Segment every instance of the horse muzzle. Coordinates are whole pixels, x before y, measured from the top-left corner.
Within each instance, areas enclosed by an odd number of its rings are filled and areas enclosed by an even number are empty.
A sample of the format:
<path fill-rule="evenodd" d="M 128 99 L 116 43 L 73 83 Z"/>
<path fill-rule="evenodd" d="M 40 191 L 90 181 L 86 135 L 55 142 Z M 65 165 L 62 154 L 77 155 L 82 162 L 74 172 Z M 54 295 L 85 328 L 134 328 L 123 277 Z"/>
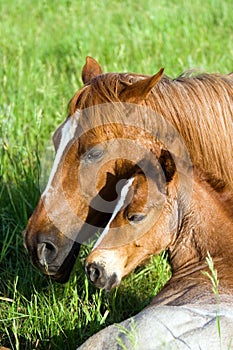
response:
<path fill-rule="evenodd" d="M 87 276 L 90 282 L 92 282 L 96 287 L 104 289 L 107 291 L 109 291 L 113 288 L 119 285 L 120 281 L 116 273 L 114 272 L 110 275 L 108 275 L 105 269 L 101 264 L 95 263 L 91 263 L 86 265 L 85 270 Z"/>
<path fill-rule="evenodd" d="M 38 215 L 37 217 L 37 212 L 35 211 L 29 221 L 26 229 L 24 232 L 24 245 L 29 254 L 33 264 L 45 274 L 50 276 L 57 281 L 63 283 L 67 281 L 79 252 L 80 244 L 67 237 L 60 232 L 46 216 Z"/>

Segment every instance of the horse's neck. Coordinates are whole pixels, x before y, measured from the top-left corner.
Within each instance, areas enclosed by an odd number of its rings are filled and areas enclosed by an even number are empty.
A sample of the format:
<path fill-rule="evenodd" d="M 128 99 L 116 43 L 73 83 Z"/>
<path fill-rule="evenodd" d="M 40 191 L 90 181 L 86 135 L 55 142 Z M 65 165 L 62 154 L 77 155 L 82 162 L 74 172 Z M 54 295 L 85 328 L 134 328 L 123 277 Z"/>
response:
<path fill-rule="evenodd" d="M 192 161 L 195 166 L 199 166 L 207 171 L 214 173 L 220 178 L 225 179 L 233 190 L 233 163 L 229 161 L 232 156 L 233 145 L 232 140 L 233 125 L 232 92 L 233 83 L 231 78 L 215 78 L 210 75 L 203 79 L 184 79 L 182 82 L 163 79 L 157 84 L 148 102 L 149 106 L 159 115 L 163 117 L 172 124 L 184 140 Z M 228 83 L 223 82 L 227 79 Z"/>
<path fill-rule="evenodd" d="M 196 179 L 194 183 L 192 199 L 188 210 L 185 214 L 182 221 L 177 238 L 169 250 L 170 261 L 174 276 L 181 277 L 189 276 L 194 278 L 201 275 L 200 270 L 203 270 L 206 265 L 205 261 L 208 251 L 214 260 L 214 265 L 218 272 L 218 275 L 223 285 L 228 285 L 233 287 L 233 258 L 233 212 L 231 212 L 232 205 L 229 210 L 229 199 L 224 200 L 222 197 L 228 197 L 214 191 L 207 183 Z M 225 209 L 224 203 L 228 204 L 228 209 Z"/>
<path fill-rule="evenodd" d="M 157 305 L 176 305 L 176 306 L 188 304 L 212 304 L 218 302 L 230 302 L 233 294 L 233 261 L 232 257 L 233 253 L 233 213 L 229 208 L 232 209 L 232 202 L 229 204 L 228 195 L 225 202 L 222 197 L 211 191 L 206 184 L 195 182 L 193 190 L 193 198 L 188 211 L 183 219 L 178 236 L 174 244 L 169 248 L 169 254 L 172 271 L 172 277 L 158 295 L 153 299 L 152 304 Z M 209 251 L 214 263 L 214 267 L 217 271 L 217 277 L 219 282 L 218 289 L 218 301 L 213 290 L 213 285 L 211 280 L 204 272 L 208 272 L 210 277 L 212 273 L 207 265 L 206 257 Z M 230 206 L 225 210 L 224 203 Z"/>

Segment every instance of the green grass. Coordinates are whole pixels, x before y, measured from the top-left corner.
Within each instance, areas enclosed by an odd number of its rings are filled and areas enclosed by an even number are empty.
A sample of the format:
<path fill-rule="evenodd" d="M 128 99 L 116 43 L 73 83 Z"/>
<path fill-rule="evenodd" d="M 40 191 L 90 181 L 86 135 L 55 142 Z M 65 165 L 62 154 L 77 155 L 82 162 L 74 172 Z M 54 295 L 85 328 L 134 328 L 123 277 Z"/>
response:
<path fill-rule="evenodd" d="M 55 128 L 66 117 L 68 101 L 81 85 L 81 70 L 87 54 L 98 59 L 105 71 L 131 71 L 148 74 L 154 73 L 164 66 L 166 74 L 176 76 L 186 69 L 197 68 L 210 72 L 220 72 L 225 73 L 232 71 L 233 41 L 232 0 L 183 1 L 153 0 L 136 2 L 132 0 L 120 1 L 101 0 L 97 1 L 63 0 L 58 1 L 0 0 L 0 7 L 0 82 L 2 89 L 0 100 L 0 345 L 8 346 L 12 349 L 73 349 L 89 336 L 105 326 L 114 322 L 118 322 L 141 310 L 158 291 L 167 278 L 169 268 L 163 258 L 155 258 L 145 267 L 139 269 L 125 279 L 121 287 L 109 293 L 97 290 L 88 284 L 83 269 L 85 257 L 88 253 L 88 247 L 83 247 L 69 282 L 65 285 L 56 284 L 40 274 L 30 263 L 23 246 L 22 233 L 39 197 L 39 160 L 46 158 L 45 148 Z"/>
<path fill-rule="evenodd" d="M 212 291 L 216 298 L 216 304 L 218 309 L 216 312 L 216 321 L 219 339 L 219 342 L 220 350 L 222 349 L 221 338 L 221 329 L 219 313 L 219 283 L 217 270 L 215 269 L 213 260 L 211 256 L 208 251 L 208 253 L 206 258 L 206 262 L 209 269 L 209 271 L 203 271 L 202 273 L 210 279 L 212 286 Z"/>

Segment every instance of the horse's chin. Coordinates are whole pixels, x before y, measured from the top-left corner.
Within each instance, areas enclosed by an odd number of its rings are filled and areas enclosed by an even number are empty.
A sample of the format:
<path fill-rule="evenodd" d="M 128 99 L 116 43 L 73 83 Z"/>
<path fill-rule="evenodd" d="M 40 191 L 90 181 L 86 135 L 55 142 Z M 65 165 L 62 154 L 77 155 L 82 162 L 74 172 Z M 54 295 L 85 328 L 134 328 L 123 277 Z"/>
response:
<path fill-rule="evenodd" d="M 80 246 L 81 245 L 76 242 L 74 242 L 73 246 L 70 252 L 67 256 L 62 264 L 56 273 L 50 275 L 52 279 L 59 283 L 63 284 L 67 282 L 68 282 L 69 279 L 75 263 L 78 255 L 79 254 Z"/>
<path fill-rule="evenodd" d="M 58 273 L 54 275 L 50 275 L 52 280 L 56 281 L 57 282 L 62 284 L 67 283 L 70 277 L 70 275 L 72 271 L 72 269 L 69 270 L 71 271 L 62 274 Z"/>

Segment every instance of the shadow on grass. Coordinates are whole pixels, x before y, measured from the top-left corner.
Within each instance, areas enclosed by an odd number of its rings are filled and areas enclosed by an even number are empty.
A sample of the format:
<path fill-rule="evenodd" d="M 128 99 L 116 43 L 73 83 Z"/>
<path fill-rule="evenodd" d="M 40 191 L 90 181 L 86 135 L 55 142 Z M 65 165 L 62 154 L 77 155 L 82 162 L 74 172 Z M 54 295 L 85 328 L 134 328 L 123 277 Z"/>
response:
<path fill-rule="evenodd" d="M 125 280 L 120 287 L 108 293 L 97 289 L 88 283 L 83 270 L 84 262 L 89 250 L 88 247 L 83 246 L 67 285 L 61 285 L 42 275 L 31 263 L 23 244 L 22 232 L 32 211 L 35 206 L 39 196 L 39 192 L 35 185 L 23 182 L 15 184 L 3 184 L 0 190 L 0 241 L 1 247 L 0 258 L 0 345 L 15 350 L 50 349 L 54 350 L 59 349 L 75 349 L 92 335 L 111 324 L 120 322 L 142 310 L 150 301 L 154 292 L 154 286 L 158 277 L 158 271 L 153 274 L 153 266 L 146 273 L 142 268 Z M 27 192 L 27 188 L 33 190 L 33 194 Z M 135 275 L 138 280 L 133 280 Z"/>
<path fill-rule="evenodd" d="M 8 329 L 8 334 L 2 334 L 2 338 L 0 344 L 11 349 L 22 349 L 26 350 L 39 349 L 49 349 L 53 350 L 58 349 L 75 349 L 91 336 L 111 324 L 119 322 L 135 314 L 144 308 L 148 304 L 150 299 L 144 300 L 136 295 L 134 291 L 122 288 L 108 293 L 101 293 L 92 286 L 88 285 L 88 301 L 84 292 L 86 287 L 85 283 L 75 287 L 71 284 L 85 278 L 80 270 L 80 264 L 78 263 L 74 272 L 71 277 L 70 286 L 62 286 L 50 281 L 45 277 L 39 275 L 33 269 L 30 278 L 26 279 L 25 284 L 18 283 L 17 293 L 19 300 L 12 310 L 5 311 L 9 318 L 5 323 L 5 329 Z M 61 312 L 57 312 L 57 305 L 53 307 L 52 302 L 48 308 L 48 313 L 53 312 L 57 326 L 58 335 L 51 336 L 51 332 L 49 324 L 50 318 L 46 319 L 42 319 L 37 330 L 38 321 L 36 318 L 33 326 L 33 315 L 31 315 L 31 321 L 28 327 L 31 327 L 31 338 L 28 331 L 24 337 L 22 328 L 27 320 L 22 318 L 20 322 L 16 321 L 20 314 L 26 314 L 26 309 L 28 306 L 34 309 L 38 318 L 42 317 L 40 311 L 44 314 L 45 310 L 36 309 L 32 304 L 35 293 L 37 294 L 43 303 L 46 298 L 49 304 L 52 298 L 57 298 L 56 303 L 62 307 L 70 301 L 72 293 L 80 293 L 79 308 L 75 309 L 69 308 L 68 312 L 73 314 L 73 318 L 81 317 L 76 326 L 66 310 L 61 320 Z M 99 308 L 91 320 L 91 310 L 83 310 L 88 307 L 91 309 L 96 297 L 100 299 L 95 301 L 100 304 Z M 104 315 L 107 314 L 105 322 L 101 322 L 100 315 Z M 14 328 L 14 323 L 13 316 L 18 325 L 18 330 Z M 53 333 L 57 333 L 52 325 Z M 80 274 L 78 280 L 76 277 L 77 273 Z M 23 302 L 25 307 L 19 305 Z M 28 289 L 24 290 L 27 283 Z M 43 332 L 43 327 L 48 330 Z M 66 300 L 64 300 L 66 293 L 67 295 Z M 56 312 L 58 313 L 56 321 Z M 16 281 L 12 278 L 12 282 Z M 86 318 L 85 313 L 88 313 Z"/>

